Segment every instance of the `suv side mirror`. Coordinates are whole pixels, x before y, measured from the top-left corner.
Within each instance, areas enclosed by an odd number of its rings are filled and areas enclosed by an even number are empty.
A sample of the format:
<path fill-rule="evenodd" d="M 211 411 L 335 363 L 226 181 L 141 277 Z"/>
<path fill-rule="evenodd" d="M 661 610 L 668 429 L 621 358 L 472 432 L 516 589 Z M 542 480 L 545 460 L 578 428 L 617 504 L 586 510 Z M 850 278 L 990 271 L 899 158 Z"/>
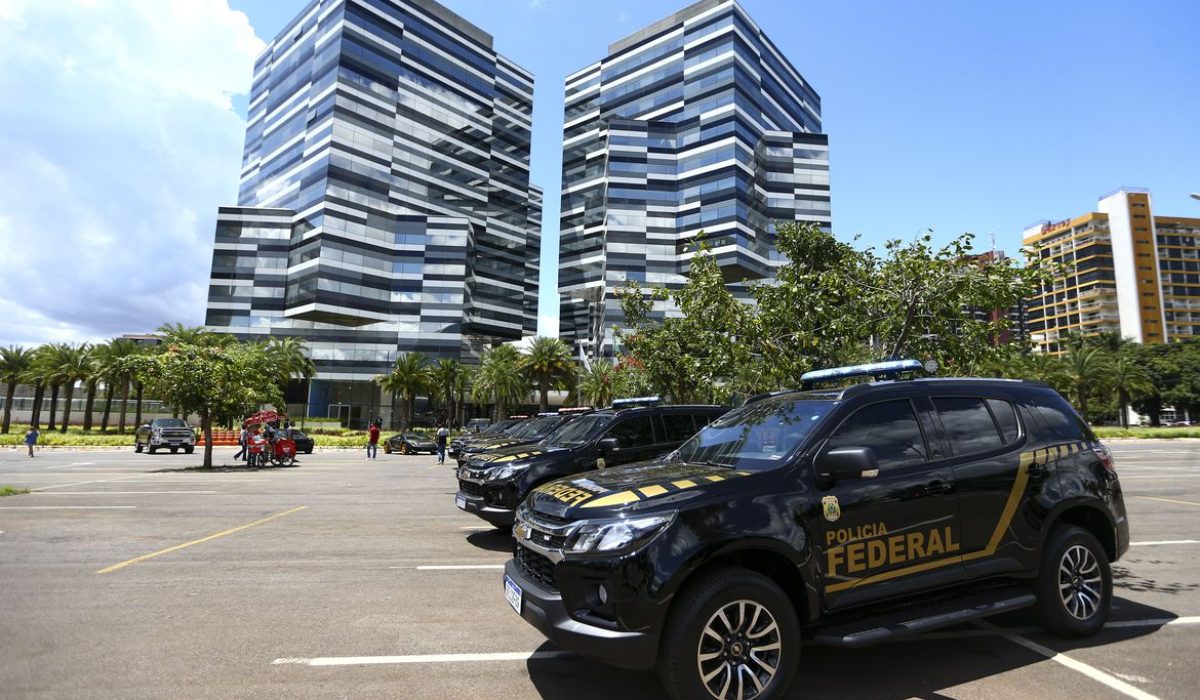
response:
<path fill-rule="evenodd" d="M 612 452 L 620 449 L 620 443 L 617 437 L 608 436 L 600 439 L 597 444 L 598 449 L 603 452 Z"/>
<path fill-rule="evenodd" d="M 878 475 L 878 463 L 872 449 L 868 447 L 839 447 L 822 452 L 816 459 L 815 464 L 817 475 L 835 480 L 851 478 L 870 478 Z"/>

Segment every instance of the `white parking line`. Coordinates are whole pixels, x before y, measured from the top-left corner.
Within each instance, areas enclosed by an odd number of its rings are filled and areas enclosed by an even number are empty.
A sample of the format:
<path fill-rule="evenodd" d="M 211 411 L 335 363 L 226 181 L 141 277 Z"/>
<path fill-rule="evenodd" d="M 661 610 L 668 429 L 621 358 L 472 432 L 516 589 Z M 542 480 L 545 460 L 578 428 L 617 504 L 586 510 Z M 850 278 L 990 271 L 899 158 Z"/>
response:
<path fill-rule="evenodd" d="M 504 564 L 481 564 L 479 565 L 421 565 L 413 567 L 404 567 L 400 566 L 388 567 L 391 569 L 414 569 L 420 571 L 455 570 L 496 570 L 504 568 Z"/>
<path fill-rule="evenodd" d="M 469 531 L 481 531 L 496 530 L 497 528 L 490 526 L 467 526 L 463 527 L 460 527 L 460 530 Z"/>
<path fill-rule="evenodd" d="M 1135 542 L 1130 543 L 1131 546 L 1144 546 L 1167 545 L 1190 544 L 1200 544 L 1200 541 L 1187 539 L 1189 540 L 1177 540 L 1157 541 Z"/>
<path fill-rule="evenodd" d="M 272 663 L 276 665 L 293 664 L 312 666 L 340 666 L 359 665 L 449 663 L 507 661 L 523 661 L 534 659 L 574 658 L 574 654 L 561 651 L 538 651 L 534 652 L 511 652 L 489 653 L 392 656 L 336 657 L 300 658 L 276 658 Z"/>
<path fill-rule="evenodd" d="M 74 496 L 85 495 L 92 496 L 115 495 L 150 495 L 165 494 L 169 495 L 188 494 L 206 494 L 208 495 L 220 493 L 219 492 L 210 490 L 175 490 L 173 491 L 94 491 L 88 492 L 84 491 L 68 492 L 60 491 L 49 493 L 36 493 L 30 495 L 45 495 L 56 496 L 69 495 Z"/>
<path fill-rule="evenodd" d="M 1015 644 L 1023 647 L 1048 659 L 1086 676 L 1136 700 L 1159 700 L 1156 696 L 1146 692 L 1112 675 L 1092 666 L 1060 653 L 1010 631 L 999 628 L 985 621 L 977 621 L 975 625 L 988 629 L 994 630 L 998 635 Z"/>
<path fill-rule="evenodd" d="M 112 509 L 136 509 L 138 506 L 0 506 L 0 510 L 89 510 Z"/>
<path fill-rule="evenodd" d="M 143 475 L 138 474 L 130 476 L 112 479 L 94 480 L 76 482 L 49 486 L 32 489 L 35 492 L 39 492 L 47 490 L 94 483 L 103 483 L 126 480 L 136 478 Z"/>

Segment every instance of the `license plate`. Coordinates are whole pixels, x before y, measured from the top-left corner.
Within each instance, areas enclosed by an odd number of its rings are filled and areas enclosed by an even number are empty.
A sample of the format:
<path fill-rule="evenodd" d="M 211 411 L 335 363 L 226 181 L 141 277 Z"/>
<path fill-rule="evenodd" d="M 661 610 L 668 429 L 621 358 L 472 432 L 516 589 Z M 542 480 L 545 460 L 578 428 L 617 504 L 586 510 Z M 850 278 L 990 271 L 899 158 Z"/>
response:
<path fill-rule="evenodd" d="M 455 495 L 455 505 L 460 509 L 466 510 L 466 500 L 464 496 L 460 495 Z"/>
<path fill-rule="evenodd" d="M 521 614 L 522 600 L 522 590 L 506 575 L 504 579 L 505 589 L 505 596 L 507 601 L 517 614 Z"/>

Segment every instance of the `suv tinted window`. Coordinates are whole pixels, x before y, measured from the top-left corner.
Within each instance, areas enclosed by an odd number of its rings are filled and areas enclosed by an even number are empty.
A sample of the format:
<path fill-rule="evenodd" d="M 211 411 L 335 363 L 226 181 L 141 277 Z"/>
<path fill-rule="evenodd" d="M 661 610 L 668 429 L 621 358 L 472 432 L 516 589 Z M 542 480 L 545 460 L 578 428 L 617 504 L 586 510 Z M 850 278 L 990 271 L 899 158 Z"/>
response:
<path fill-rule="evenodd" d="M 937 410 L 954 455 L 959 456 L 990 451 L 1002 447 L 1003 443 L 999 430 L 983 400 L 979 398 L 953 397 L 937 397 L 932 400 Z"/>
<path fill-rule="evenodd" d="M 621 448 L 644 446 L 654 444 L 654 440 L 652 416 L 646 415 L 631 418 L 621 421 L 610 429 L 608 436 L 617 438 Z"/>
<path fill-rule="evenodd" d="M 685 441 L 697 432 L 692 414 L 665 414 L 661 416 L 665 429 L 665 441 L 681 443 Z"/>
<path fill-rule="evenodd" d="M 1093 440 L 1090 431 L 1067 402 L 1061 396 L 1050 397 L 1039 396 L 1033 400 L 1032 406 L 1045 425 L 1046 439 L 1058 442 Z"/>
<path fill-rule="evenodd" d="M 894 468 L 927 461 L 928 452 L 916 416 L 908 399 L 900 399 L 870 405 L 858 410 L 835 431 L 827 443 L 827 449 L 838 447 L 868 447 L 873 450 L 881 469 Z"/>
<path fill-rule="evenodd" d="M 1012 404 L 1005 400 L 993 399 L 987 399 L 987 403 L 1001 431 L 1005 443 L 1008 444 L 1017 441 L 1019 430 L 1015 412 Z"/>

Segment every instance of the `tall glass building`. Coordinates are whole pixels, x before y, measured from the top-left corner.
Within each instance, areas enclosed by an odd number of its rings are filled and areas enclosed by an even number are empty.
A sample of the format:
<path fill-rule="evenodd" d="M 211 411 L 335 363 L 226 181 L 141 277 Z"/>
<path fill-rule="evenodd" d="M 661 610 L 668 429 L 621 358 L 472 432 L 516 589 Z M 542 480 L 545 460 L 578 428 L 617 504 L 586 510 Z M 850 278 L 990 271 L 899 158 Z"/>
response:
<path fill-rule="evenodd" d="M 561 336 L 588 354 L 612 353 L 611 328 L 624 320 L 614 293 L 630 279 L 649 286 L 681 285 L 692 257 L 692 242 L 702 231 L 736 293 L 743 293 L 746 281 L 772 277 L 781 261 L 773 243 L 776 223 L 801 219 L 829 227 L 830 215 L 827 137 L 821 133 L 820 97 L 735 0 L 702 0 L 609 46 L 608 56 L 566 78 L 560 256 Z M 661 315 L 672 310 L 658 302 L 654 313 Z"/>
<path fill-rule="evenodd" d="M 245 337 L 296 336 L 306 340 L 319 373 L 303 396 L 289 395 L 289 403 L 306 403 L 309 416 L 339 416 L 356 423 L 385 404 L 372 378 L 386 372 L 399 353 L 418 351 L 430 356 L 468 359 L 489 345 L 535 333 L 542 193 L 529 180 L 533 75 L 494 51 L 492 37 L 431 0 L 313 0 L 264 51 L 255 64 L 238 205 L 219 211 L 206 322 L 211 329 Z"/>

